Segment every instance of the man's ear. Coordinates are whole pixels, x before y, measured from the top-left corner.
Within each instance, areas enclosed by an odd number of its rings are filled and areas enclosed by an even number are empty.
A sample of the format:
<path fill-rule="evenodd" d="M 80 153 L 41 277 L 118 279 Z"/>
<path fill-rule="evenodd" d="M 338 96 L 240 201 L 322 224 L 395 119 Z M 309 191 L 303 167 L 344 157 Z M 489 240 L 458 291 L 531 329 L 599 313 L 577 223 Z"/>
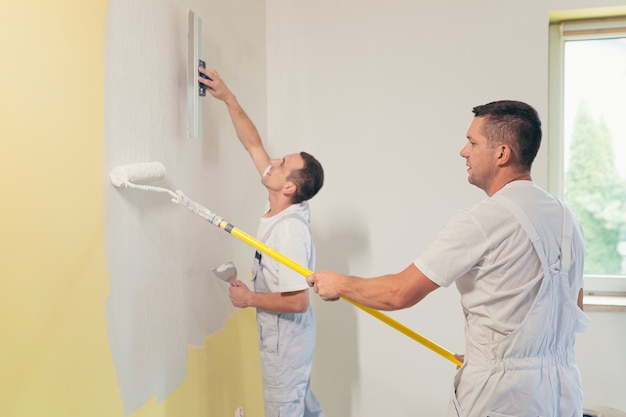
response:
<path fill-rule="evenodd" d="M 497 152 L 498 152 L 497 156 L 498 162 L 499 164 L 503 165 L 509 162 L 510 162 L 512 156 L 511 151 L 511 149 L 508 145 L 504 144 L 500 144 L 497 148 Z"/>
<path fill-rule="evenodd" d="M 297 188 L 297 186 L 292 182 L 287 182 L 283 189 L 283 194 L 287 196 L 292 195 L 296 192 Z"/>

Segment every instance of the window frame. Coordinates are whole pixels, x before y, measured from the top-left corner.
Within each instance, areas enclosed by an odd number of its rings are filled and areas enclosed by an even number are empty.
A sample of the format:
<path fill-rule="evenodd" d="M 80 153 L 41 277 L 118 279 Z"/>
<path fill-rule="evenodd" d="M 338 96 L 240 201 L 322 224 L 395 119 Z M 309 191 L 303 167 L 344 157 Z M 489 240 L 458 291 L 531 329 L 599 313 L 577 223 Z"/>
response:
<path fill-rule="evenodd" d="M 618 38 L 626 36 L 626 8 L 613 9 L 611 14 L 601 15 L 596 11 L 586 14 L 579 11 L 575 13 L 559 13 L 551 14 L 549 33 L 549 106 L 548 141 L 548 190 L 559 198 L 563 198 L 564 142 L 563 124 L 564 114 L 564 43 L 569 40 Z M 591 303 L 591 296 L 602 297 L 606 296 L 623 298 L 614 305 L 626 306 L 626 275 L 584 275 L 584 289 L 586 304 Z"/>

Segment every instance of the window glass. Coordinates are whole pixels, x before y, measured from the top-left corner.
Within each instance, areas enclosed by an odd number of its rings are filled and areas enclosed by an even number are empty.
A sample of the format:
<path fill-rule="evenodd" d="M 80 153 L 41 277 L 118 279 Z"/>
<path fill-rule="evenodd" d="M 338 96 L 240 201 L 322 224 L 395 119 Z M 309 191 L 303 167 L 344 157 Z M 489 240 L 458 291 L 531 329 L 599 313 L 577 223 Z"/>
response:
<path fill-rule="evenodd" d="M 551 151 L 550 161 L 559 167 L 557 172 L 551 169 L 551 175 L 560 175 L 559 181 L 551 181 L 551 187 L 558 186 L 558 190 L 551 190 L 562 197 L 580 221 L 585 235 L 586 252 L 585 269 L 585 286 L 587 290 L 601 292 L 626 291 L 626 20 L 622 28 L 612 20 L 609 31 L 605 21 L 561 23 L 558 31 L 552 30 L 550 36 L 559 36 L 558 42 L 551 41 L 551 57 L 551 63 L 559 63 L 559 71 L 551 74 L 551 83 L 560 82 L 563 90 L 551 89 L 551 94 L 560 94 L 559 99 L 551 98 L 551 110 L 561 117 L 550 119 L 551 123 L 560 123 L 560 128 L 551 130 L 549 140 L 561 142 L 559 147 L 551 147 L 552 151 L 559 150 L 558 155 Z M 560 109 L 554 109 L 554 103 L 560 103 Z"/>

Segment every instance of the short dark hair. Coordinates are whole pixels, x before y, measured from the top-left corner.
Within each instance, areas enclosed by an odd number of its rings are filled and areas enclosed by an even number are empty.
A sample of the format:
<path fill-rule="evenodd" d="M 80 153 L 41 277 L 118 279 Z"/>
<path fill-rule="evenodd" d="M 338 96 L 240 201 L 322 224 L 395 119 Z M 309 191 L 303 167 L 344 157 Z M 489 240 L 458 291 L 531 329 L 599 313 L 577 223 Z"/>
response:
<path fill-rule="evenodd" d="M 316 158 L 305 152 L 299 152 L 304 162 L 303 168 L 292 171 L 287 179 L 296 185 L 296 191 L 292 197 L 292 203 L 295 204 L 311 199 L 322 188 L 324 180 L 324 172 L 322 166 Z"/>
<path fill-rule="evenodd" d="M 482 132 L 488 139 L 490 146 L 496 146 L 501 143 L 509 145 L 520 166 L 525 169 L 530 169 L 540 146 L 542 137 L 541 122 L 537 112 L 534 108 L 524 102 L 508 100 L 501 100 L 474 107 L 473 112 L 476 117 L 485 117 L 485 122 L 482 126 Z"/>

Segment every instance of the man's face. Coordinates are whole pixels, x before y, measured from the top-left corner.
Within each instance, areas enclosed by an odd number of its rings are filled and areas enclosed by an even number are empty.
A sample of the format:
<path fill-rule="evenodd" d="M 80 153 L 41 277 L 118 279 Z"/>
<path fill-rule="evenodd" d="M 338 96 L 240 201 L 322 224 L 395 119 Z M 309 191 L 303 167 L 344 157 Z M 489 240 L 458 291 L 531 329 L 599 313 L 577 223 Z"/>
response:
<path fill-rule="evenodd" d="M 459 154 L 466 159 L 466 163 L 468 175 L 468 182 L 486 191 L 494 178 L 497 158 L 498 158 L 498 151 L 497 147 L 489 147 L 488 139 L 481 133 L 481 127 L 485 119 L 484 117 L 475 117 L 472 122 L 467 132 L 467 137 L 468 141 Z"/>
<path fill-rule="evenodd" d="M 304 161 L 299 153 L 285 155 L 282 159 L 272 159 L 269 166 L 264 173 L 261 181 L 269 190 L 276 191 L 283 191 L 287 187 L 291 187 L 296 186 L 286 178 L 294 171 L 304 167 Z"/>

